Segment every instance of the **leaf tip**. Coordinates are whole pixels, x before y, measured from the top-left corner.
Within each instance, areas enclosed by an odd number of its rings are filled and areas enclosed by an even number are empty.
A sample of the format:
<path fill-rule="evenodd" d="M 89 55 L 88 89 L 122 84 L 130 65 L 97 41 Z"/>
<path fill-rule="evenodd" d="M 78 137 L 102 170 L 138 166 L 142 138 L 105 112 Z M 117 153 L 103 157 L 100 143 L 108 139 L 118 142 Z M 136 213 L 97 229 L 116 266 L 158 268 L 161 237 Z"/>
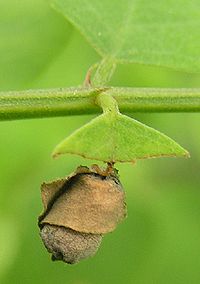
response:
<path fill-rule="evenodd" d="M 186 150 L 184 148 L 184 152 L 183 157 L 188 158 L 192 157 L 191 156 L 190 153 Z"/>
<path fill-rule="evenodd" d="M 178 144 L 177 144 L 179 148 L 178 151 L 175 151 L 175 155 L 173 156 L 177 157 L 190 158 L 190 155 L 189 151 L 188 151 L 184 148 L 182 147 Z"/>
<path fill-rule="evenodd" d="M 53 159 L 55 159 L 59 157 L 61 155 L 59 154 L 63 154 L 58 150 L 58 146 L 56 146 L 51 155 Z"/>

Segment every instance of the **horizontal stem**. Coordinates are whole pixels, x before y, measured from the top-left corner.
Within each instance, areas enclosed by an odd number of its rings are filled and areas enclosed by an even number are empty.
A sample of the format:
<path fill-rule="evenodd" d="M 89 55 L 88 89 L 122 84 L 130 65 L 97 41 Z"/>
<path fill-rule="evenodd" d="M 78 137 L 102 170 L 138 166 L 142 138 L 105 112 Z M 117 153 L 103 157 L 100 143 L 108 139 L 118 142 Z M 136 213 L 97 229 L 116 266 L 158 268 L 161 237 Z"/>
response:
<path fill-rule="evenodd" d="M 20 91 L 0 92 L 0 120 L 8 120 L 30 118 L 38 118 L 70 115 L 96 113 L 101 110 L 95 105 L 95 99 L 97 94 L 103 90 L 99 88 L 58 88 L 60 89 L 32 90 Z"/>
<path fill-rule="evenodd" d="M 181 89 L 173 88 L 113 88 L 110 94 L 117 100 L 120 110 L 126 112 L 200 112 L 200 88 L 179 88 Z"/>
<path fill-rule="evenodd" d="M 180 89 L 154 88 L 130 88 L 116 87 L 94 88 L 85 88 L 79 87 L 77 88 L 65 88 L 41 90 L 36 90 L 0 92 L 0 120 L 11 120 L 16 119 L 50 117 L 83 114 L 100 113 L 102 109 L 95 104 L 96 96 L 100 93 L 107 93 L 115 98 L 118 104 L 120 111 L 132 113 L 133 112 L 200 112 L 200 88 Z"/>

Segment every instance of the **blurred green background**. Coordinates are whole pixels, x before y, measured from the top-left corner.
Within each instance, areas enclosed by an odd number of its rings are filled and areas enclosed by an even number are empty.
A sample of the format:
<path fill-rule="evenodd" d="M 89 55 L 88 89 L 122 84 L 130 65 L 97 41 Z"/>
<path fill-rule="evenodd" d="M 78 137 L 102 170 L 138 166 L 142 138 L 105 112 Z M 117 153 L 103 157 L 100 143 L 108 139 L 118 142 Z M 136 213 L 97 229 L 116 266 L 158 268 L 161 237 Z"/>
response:
<path fill-rule="evenodd" d="M 65 176 L 72 172 L 79 165 L 89 165 L 93 162 L 69 155 L 54 161 L 51 157 L 52 150 L 58 142 L 77 128 L 90 120 L 93 116 L 80 116 L 31 120 L 0 122 L 0 201 L 0 284 L 28 284 L 37 283 L 50 284 L 57 283 L 80 284 L 120 283 L 153 284 L 185 284 L 200 283 L 200 153 L 200 134 L 199 130 L 200 114 L 135 114 L 134 117 L 172 137 L 191 152 L 191 159 L 181 159 L 169 158 L 140 161 L 135 166 L 130 164 L 117 164 L 121 179 L 127 194 L 128 217 L 114 232 L 105 236 L 101 248 L 95 257 L 84 261 L 74 267 L 60 262 L 51 262 L 50 257 L 40 241 L 37 225 L 37 217 L 42 210 L 40 195 L 40 185 L 43 181 Z M 80 34 L 60 15 L 52 9 L 45 0 L 0 0 L 0 90 L 21 90 L 31 88 L 48 88 L 81 85 L 89 67 L 100 58 Z M 165 87 L 200 87 L 200 75 L 189 74 L 162 68 L 133 65 L 119 66 L 110 84 L 120 86 Z"/>

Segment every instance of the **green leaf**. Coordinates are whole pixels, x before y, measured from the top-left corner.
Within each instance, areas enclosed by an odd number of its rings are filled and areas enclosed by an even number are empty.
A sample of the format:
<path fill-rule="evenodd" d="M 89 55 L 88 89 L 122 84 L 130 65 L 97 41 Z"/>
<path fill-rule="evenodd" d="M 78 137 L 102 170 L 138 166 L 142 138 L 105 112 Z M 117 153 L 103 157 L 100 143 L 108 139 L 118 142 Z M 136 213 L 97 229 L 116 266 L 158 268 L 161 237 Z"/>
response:
<path fill-rule="evenodd" d="M 118 0 L 91 0 L 54 0 L 54 4 L 55 8 L 62 12 L 71 23 L 75 25 L 102 57 L 110 56 L 121 62 L 132 62 L 155 65 L 160 65 L 193 72 L 200 72 L 200 38 L 199 34 L 200 26 L 200 9 L 199 0 L 178 0 L 174 1 L 170 0 L 164 1 L 156 0 L 152 1 L 146 0 L 126 0 L 122 1 Z"/>
<path fill-rule="evenodd" d="M 99 160 L 107 162 L 131 162 L 137 159 L 142 159 L 166 156 L 189 156 L 189 153 L 174 141 L 168 137 L 161 133 L 139 122 L 119 113 L 115 114 L 107 112 L 94 119 L 90 122 L 73 133 L 56 147 L 53 153 L 54 158 L 59 155 L 68 153 L 75 154 L 91 159 Z"/>

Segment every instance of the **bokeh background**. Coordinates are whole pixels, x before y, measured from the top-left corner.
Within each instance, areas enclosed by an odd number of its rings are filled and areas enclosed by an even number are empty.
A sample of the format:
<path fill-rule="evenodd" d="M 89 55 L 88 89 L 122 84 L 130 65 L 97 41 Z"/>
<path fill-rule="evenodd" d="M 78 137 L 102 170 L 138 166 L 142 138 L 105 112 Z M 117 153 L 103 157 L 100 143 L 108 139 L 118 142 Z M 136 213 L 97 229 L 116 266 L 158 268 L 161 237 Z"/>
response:
<path fill-rule="evenodd" d="M 191 159 L 164 158 L 140 161 L 136 165 L 122 164 L 117 165 L 127 195 L 128 217 L 114 232 L 105 236 L 101 247 L 96 256 L 73 266 L 58 262 L 52 262 L 39 237 L 37 225 L 37 217 L 42 210 L 40 195 L 40 183 L 68 175 L 79 165 L 89 165 L 94 162 L 69 155 L 53 161 L 51 153 L 56 144 L 74 130 L 90 120 L 93 116 L 83 116 L 0 122 L 0 284 L 30 284 L 34 283 L 50 284 L 57 283 L 80 284 L 120 283 L 153 284 L 195 284 L 200 283 L 200 135 L 199 127 L 200 114 L 161 114 L 134 114 L 133 117 L 159 130 L 173 138 L 191 152 Z M 60 15 L 50 7 L 46 0 L 0 0 L 0 90 L 22 90 L 30 88 L 48 88 L 81 85 L 88 68 L 99 59 L 98 55 L 82 36 Z M 118 86 L 167 87 L 200 87 L 200 75 L 190 74 L 162 68 L 130 64 L 119 66 L 110 84 Z"/>

